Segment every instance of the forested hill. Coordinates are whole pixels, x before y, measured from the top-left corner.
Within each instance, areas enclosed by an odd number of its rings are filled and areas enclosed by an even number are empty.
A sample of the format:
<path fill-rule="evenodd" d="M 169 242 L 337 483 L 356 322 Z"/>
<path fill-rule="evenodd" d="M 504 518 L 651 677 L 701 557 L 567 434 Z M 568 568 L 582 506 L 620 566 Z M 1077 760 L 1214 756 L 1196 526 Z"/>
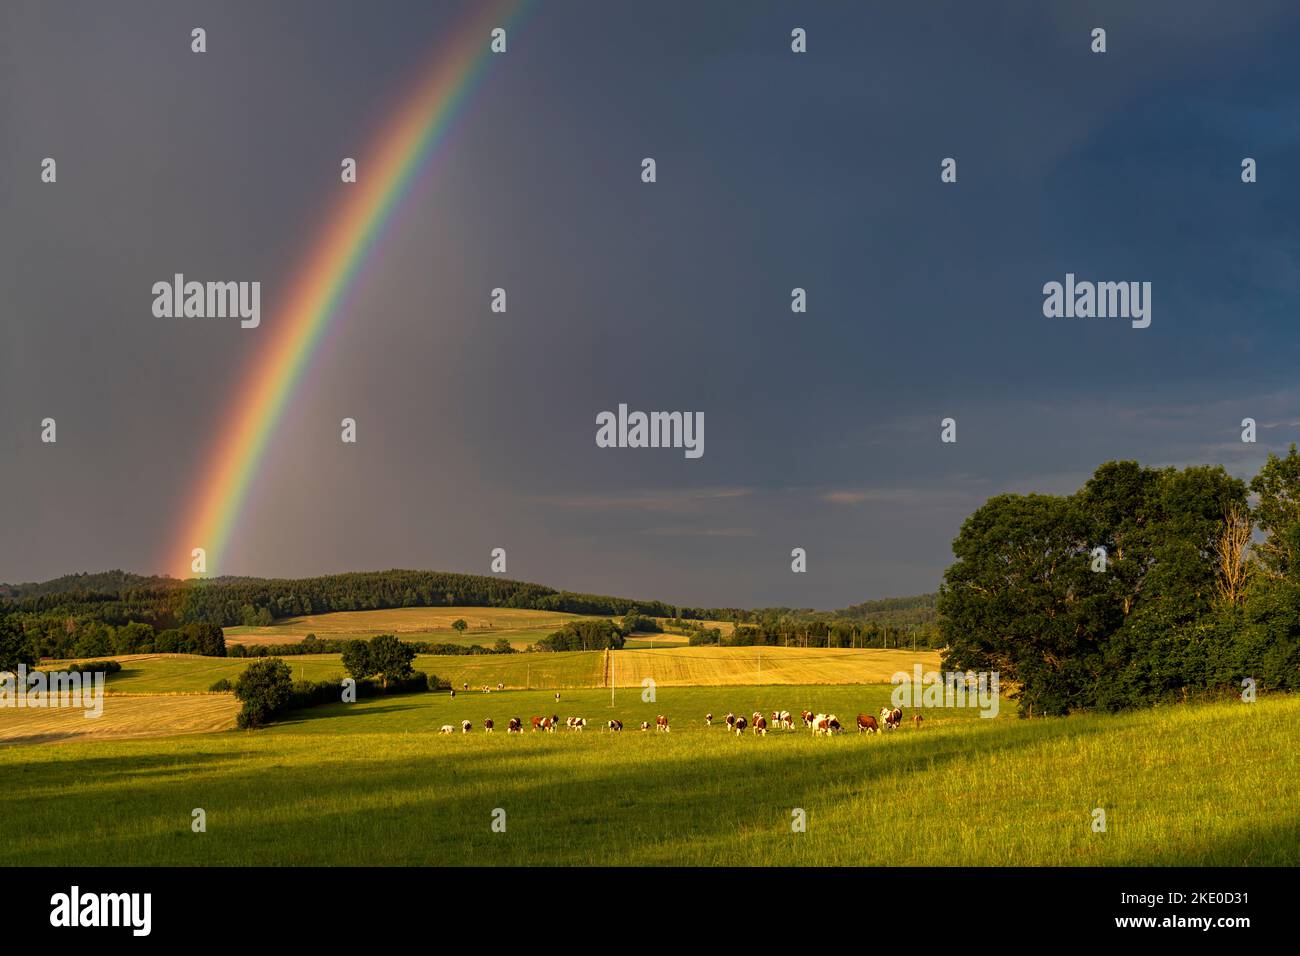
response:
<path fill-rule="evenodd" d="M 932 620 L 935 595 L 871 601 L 833 612 L 804 609 L 772 608 L 758 610 L 684 607 L 658 601 L 569 592 L 538 584 L 480 575 L 395 569 L 386 571 L 349 573 L 300 579 L 224 577 L 198 581 L 114 571 L 74 574 L 39 583 L 0 584 L 0 608 L 41 616 L 95 620 L 117 626 L 136 620 L 161 629 L 199 621 L 231 627 L 298 615 L 405 607 L 467 606 L 506 607 L 618 616 L 633 610 L 649 616 L 748 621 L 775 619 L 804 621 L 838 619 L 873 621 L 906 628 Z"/>
<path fill-rule="evenodd" d="M 633 609 L 652 616 L 701 617 L 701 609 L 676 607 L 662 602 L 562 591 L 542 585 L 493 577 L 441 572 L 390 570 L 294 579 L 221 578 L 199 581 L 143 576 L 120 571 L 71 575 L 38 584 L 0 585 L 0 597 L 9 609 L 31 615 L 53 615 L 96 620 L 115 625 L 137 620 L 162 629 L 196 621 L 231 627 L 297 615 L 407 607 L 465 606 L 508 607 L 576 613 L 622 615 Z"/>

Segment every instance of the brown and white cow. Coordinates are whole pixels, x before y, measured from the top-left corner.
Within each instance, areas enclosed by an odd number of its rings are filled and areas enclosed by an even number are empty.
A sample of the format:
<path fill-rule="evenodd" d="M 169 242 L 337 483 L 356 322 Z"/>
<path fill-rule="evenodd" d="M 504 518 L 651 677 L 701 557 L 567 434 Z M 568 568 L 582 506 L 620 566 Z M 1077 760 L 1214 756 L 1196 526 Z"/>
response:
<path fill-rule="evenodd" d="M 891 730 L 896 729 L 900 725 L 902 717 L 902 710 L 897 708 L 891 709 L 885 706 L 882 710 L 880 715 L 884 722 L 887 729 Z"/>
<path fill-rule="evenodd" d="M 643 721 L 640 726 L 640 730 L 644 732 L 649 730 L 650 726 L 649 721 Z"/>
<path fill-rule="evenodd" d="M 586 722 L 584 718 L 580 717 L 571 717 L 567 719 L 567 725 L 570 730 L 581 731 L 585 728 Z"/>
<path fill-rule="evenodd" d="M 658 715 L 656 718 L 656 731 L 669 732 L 670 730 L 668 717 L 664 715 Z"/>
<path fill-rule="evenodd" d="M 706 713 L 705 720 L 706 726 L 711 726 L 713 718 L 713 714 L 710 712 Z"/>
<path fill-rule="evenodd" d="M 922 715 L 919 713 L 915 713 L 912 718 L 912 722 L 915 729 L 920 729 L 923 719 Z"/>
<path fill-rule="evenodd" d="M 827 736 L 841 732 L 842 728 L 836 716 L 832 714 L 818 714 L 813 717 L 813 734 Z"/>
<path fill-rule="evenodd" d="M 622 731 L 623 727 L 622 721 L 617 719 L 611 719 L 607 725 L 609 731 L 618 732 Z"/>
<path fill-rule="evenodd" d="M 531 719 L 531 725 L 533 732 L 542 729 L 545 718 L 541 716 L 533 716 Z"/>
<path fill-rule="evenodd" d="M 511 717 L 508 722 L 507 733 L 522 733 L 522 722 L 520 718 L 516 717 Z"/>
<path fill-rule="evenodd" d="M 742 735 L 747 726 L 746 718 L 740 716 L 735 719 L 733 728 L 737 736 Z"/>
<path fill-rule="evenodd" d="M 803 710 L 801 713 L 801 717 L 805 727 L 807 728 L 813 726 L 813 722 L 814 714 L 808 710 Z"/>
<path fill-rule="evenodd" d="M 735 729 L 736 716 L 732 713 L 729 712 L 725 718 L 725 722 L 728 729 L 730 731 Z"/>
<path fill-rule="evenodd" d="M 472 728 L 472 723 L 467 720 L 462 720 L 461 725 L 461 729 L 462 733 L 469 733 Z"/>
<path fill-rule="evenodd" d="M 490 718 L 484 718 L 483 725 L 485 732 L 494 732 L 494 721 Z"/>
<path fill-rule="evenodd" d="M 552 715 L 551 717 L 543 719 L 543 729 L 549 732 L 553 732 L 557 729 L 559 720 L 557 715 Z"/>
<path fill-rule="evenodd" d="M 439 731 L 440 734 L 453 734 L 455 729 L 452 725 L 448 724 L 449 725 L 442 725 Z"/>
<path fill-rule="evenodd" d="M 767 721 L 760 712 L 755 712 L 753 716 L 753 731 L 755 735 L 762 736 L 766 735 L 767 729 Z"/>
<path fill-rule="evenodd" d="M 879 733 L 880 729 L 876 718 L 870 715 L 863 714 L 859 714 L 857 718 L 857 726 L 859 734 L 864 731 L 871 733 Z"/>
<path fill-rule="evenodd" d="M 792 729 L 793 726 L 791 713 L 788 711 L 777 710 L 772 712 L 772 721 L 774 725 L 782 729 Z"/>

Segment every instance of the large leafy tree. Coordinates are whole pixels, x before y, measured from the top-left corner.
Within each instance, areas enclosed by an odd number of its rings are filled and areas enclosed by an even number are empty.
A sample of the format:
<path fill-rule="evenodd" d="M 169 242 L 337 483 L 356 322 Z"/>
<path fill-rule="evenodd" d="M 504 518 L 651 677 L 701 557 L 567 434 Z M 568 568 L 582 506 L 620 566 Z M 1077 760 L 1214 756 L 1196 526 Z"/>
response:
<path fill-rule="evenodd" d="M 1224 592 L 1222 546 L 1228 515 L 1245 510 L 1246 486 L 1218 467 L 1148 469 L 1130 461 L 1103 464 L 1078 492 L 1069 497 L 1004 495 L 990 500 L 966 521 L 953 547 L 957 562 L 948 569 L 940 593 L 941 628 L 948 645 L 944 665 L 960 669 L 997 670 L 1016 685 L 1023 713 L 1062 713 L 1085 706 L 1121 707 L 1165 697 L 1220 679 L 1226 658 L 1213 616 Z"/>
<path fill-rule="evenodd" d="M 342 661 L 345 668 L 352 677 L 359 680 L 378 675 L 385 690 L 391 682 L 408 678 L 414 673 L 412 663 L 416 655 L 415 648 L 392 635 L 380 635 L 368 641 L 356 640 L 348 642 L 344 647 Z"/>

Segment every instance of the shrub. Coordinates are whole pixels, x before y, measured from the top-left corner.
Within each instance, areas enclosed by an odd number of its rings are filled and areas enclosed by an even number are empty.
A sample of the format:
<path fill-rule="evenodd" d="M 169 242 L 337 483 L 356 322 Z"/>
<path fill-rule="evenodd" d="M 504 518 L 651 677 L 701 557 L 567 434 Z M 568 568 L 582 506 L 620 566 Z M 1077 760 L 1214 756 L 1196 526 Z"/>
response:
<path fill-rule="evenodd" d="M 234 686 L 228 678 L 221 678 L 209 687 L 209 692 L 229 692 L 233 690 Z"/>
<path fill-rule="evenodd" d="M 290 667 L 283 661 L 273 657 L 250 664 L 240 675 L 235 685 L 235 697 L 243 702 L 243 706 L 237 718 L 237 725 L 242 729 L 263 726 L 288 705 L 292 695 L 293 687 Z"/>

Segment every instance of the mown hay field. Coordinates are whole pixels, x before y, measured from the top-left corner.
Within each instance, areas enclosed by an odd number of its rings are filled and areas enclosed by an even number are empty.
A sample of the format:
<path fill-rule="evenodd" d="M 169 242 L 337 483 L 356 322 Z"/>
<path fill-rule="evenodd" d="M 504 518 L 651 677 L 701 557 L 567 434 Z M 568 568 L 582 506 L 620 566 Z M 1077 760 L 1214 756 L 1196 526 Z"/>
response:
<path fill-rule="evenodd" d="M 237 626 L 224 629 L 229 644 L 268 645 L 300 642 L 310 632 L 322 639 L 368 638 L 380 634 L 394 634 L 405 639 L 449 643 L 490 645 L 503 636 L 520 649 L 550 634 L 571 620 L 598 619 L 588 615 L 509 608 L 466 607 L 414 607 L 309 615 L 282 619 L 269 626 Z M 460 633 L 451 627 L 456 620 L 465 620 L 468 629 Z"/>
<path fill-rule="evenodd" d="M 27 709 L 0 710 L 0 744 L 48 743 L 61 741 L 125 739 L 215 732 L 233 728 L 239 705 L 231 694 L 188 694 L 160 696 L 105 696 L 99 717 L 87 717 L 84 709 L 70 707 Z"/>
<path fill-rule="evenodd" d="M 611 655 L 616 686 L 632 686 L 652 678 L 659 686 L 773 684 L 849 684 L 887 682 L 898 671 L 912 672 L 913 665 L 919 663 L 925 670 L 939 670 L 938 651 L 762 647 L 657 647 L 653 649 L 625 649 Z"/>

